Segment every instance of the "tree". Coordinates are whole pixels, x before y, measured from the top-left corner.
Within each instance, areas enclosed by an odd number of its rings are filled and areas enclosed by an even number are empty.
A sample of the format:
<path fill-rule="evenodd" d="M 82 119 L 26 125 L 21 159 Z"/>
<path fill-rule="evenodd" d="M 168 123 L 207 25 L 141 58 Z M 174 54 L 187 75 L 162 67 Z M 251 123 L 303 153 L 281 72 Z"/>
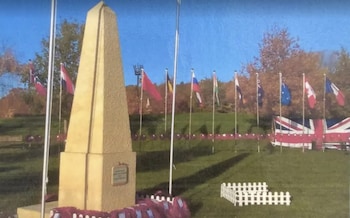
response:
<path fill-rule="evenodd" d="M 279 73 L 283 75 L 283 80 L 290 88 L 292 95 L 292 102 L 291 106 L 282 108 L 282 116 L 302 117 L 303 89 L 302 76 L 304 72 L 307 79 L 308 77 L 313 87 L 317 92 L 316 95 L 321 99 L 323 87 L 323 75 L 327 70 L 321 67 L 320 62 L 320 55 L 312 52 L 308 53 L 301 50 L 297 39 L 291 37 L 286 28 L 279 28 L 275 26 L 268 32 L 264 34 L 263 40 L 260 46 L 260 56 L 256 58 L 254 62 L 248 64 L 246 68 L 250 78 L 248 82 L 249 86 L 247 92 L 252 99 L 249 99 L 256 102 L 256 78 L 259 73 L 259 79 L 263 87 L 265 92 L 263 105 L 260 109 L 260 115 L 268 117 L 279 114 L 280 99 L 279 84 Z M 322 103 L 318 102 L 315 109 L 309 109 L 305 103 L 305 114 L 309 117 L 322 117 Z M 256 103 L 249 106 L 256 108 Z"/>
<path fill-rule="evenodd" d="M 83 37 L 84 25 L 82 24 L 71 22 L 65 20 L 58 26 L 55 42 L 55 59 L 54 63 L 53 98 L 53 107 L 52 114 L 58 114 L 59 107 L 60 69 L 60 63 L 64 63 L 68 73 L 73 83 L 75 84 L 78 69 Z M 49 56 L 49 39 L 48 37 L 42 40 L 42 50 L 40 54 L 36 53 L 36 57 L 33 61 L 35 68 L 35 73 L 42 82 L 46 84 L 47 72 L 48 72 Z M 62 116 L 69 117 L 73 96 L 67 93 L 63 89 L 62 94 Z"/>

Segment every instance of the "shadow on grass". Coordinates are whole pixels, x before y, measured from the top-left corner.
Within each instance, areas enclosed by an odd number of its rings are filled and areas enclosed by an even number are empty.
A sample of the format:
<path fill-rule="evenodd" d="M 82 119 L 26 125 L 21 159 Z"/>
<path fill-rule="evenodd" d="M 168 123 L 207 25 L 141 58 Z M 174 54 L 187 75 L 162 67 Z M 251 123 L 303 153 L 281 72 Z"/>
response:
<path fill-rule="evenodd" d="M 228 169 L 232 167 L 241 161 L 249 155 L 249 153 L 243 153 L 223 161 L 211 166 L 201 170 L 187 177 L 180 178 L 173 181 L 172 186 L 173 184 L 173 196 L 177 196 L 187 191 L 188 190 L 192 189 L 201 184 L 203 184 L 209 180 L 214 178 L 222 174 Z M 167 190 L 169 186 L 168 182 L 164 182 L 157 185 L 152 188 L 141 191 L 143 193 L 155 193 L 160 190 Z M 202 204 L 198 202 L 189 202 L 189 207 L 193 216 L 202 206 Z M 168 191 L 164 191 L 165 194 Z"/>
<path fill-rule="evenodd" d="M 160 151 L 154 151 L 144 152 L 137 155 L 137 172 L 157 171 L 169 168 L 169 150 L 164 150 Z M 192 160 L 192 159 L 200 156 L 211 155 L 211 145 L 204 142 L 197 144 L 197 146 L 188 149 L 174 149 L 174 164 Z"/>

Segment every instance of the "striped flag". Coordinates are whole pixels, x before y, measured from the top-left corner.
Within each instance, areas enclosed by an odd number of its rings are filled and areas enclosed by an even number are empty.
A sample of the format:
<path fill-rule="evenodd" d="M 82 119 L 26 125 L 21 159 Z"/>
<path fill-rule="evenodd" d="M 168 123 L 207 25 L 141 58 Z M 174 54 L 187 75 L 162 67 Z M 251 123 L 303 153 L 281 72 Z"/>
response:
<path fill-rule="evenodd" d="M 340 106 L 344 106 L 345 102 L 345 98 L 343 94 L 335 84 L 331 82 L 327 77 L 326 79 L 326 88 L 325 86 L 326 93 L 333 93 L 336 97 L 336 99 L 338 103 Z"/>
<path fill-rule="evenodd" d="M 192 73 L 192 91 L 194 91 L 196 95 L 197 99 L 200 105 L 201 103 L 202 105 L 202 99 L 200 95 L 200 89 L 199 84 L 196 78 L 194 73 Z"/>
<path fill-rule="evenodd" d="M 65 68 L 63 63 L 61 63 L 61 69 L 60 76 L 62 85 L 66 90 L 69 93 L 73 95 L 74 95 L 74 92 L 75 88 L 70 78 L 69 77 L 69 76 L 66 69 Z"/>

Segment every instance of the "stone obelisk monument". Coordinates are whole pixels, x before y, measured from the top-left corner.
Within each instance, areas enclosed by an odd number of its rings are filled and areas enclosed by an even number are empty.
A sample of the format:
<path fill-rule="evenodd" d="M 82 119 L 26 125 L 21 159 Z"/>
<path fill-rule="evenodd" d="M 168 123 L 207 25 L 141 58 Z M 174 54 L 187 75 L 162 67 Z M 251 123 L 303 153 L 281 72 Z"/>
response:
<path fill-rule="evenodd" d="M 136 154 L 132 152 L 132 148 L 126 92 L 124 80 L 116 16 L 114 12 L 101 1 L 88 12 L 86 23 L 76 86 L 67 136 L 65 151 L 61 153 L 60 166 L 59 193 L 58 207 L 71 206 L 81 209 L 106 211 L 135 205 L 136 177 Z"/>

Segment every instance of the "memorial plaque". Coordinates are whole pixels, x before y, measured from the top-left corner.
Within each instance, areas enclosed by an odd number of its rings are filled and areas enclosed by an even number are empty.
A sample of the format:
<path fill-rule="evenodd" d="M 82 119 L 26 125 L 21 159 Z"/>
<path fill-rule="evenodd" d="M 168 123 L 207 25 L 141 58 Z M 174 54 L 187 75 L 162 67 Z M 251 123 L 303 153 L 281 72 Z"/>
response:
<path fill-rule="evenodd" d="M 123 164 L 113 167 L 112 172 L 112 185 L 122 185 L 127 184 L 128 180 L 128 166 L 126 164 Z"/>

